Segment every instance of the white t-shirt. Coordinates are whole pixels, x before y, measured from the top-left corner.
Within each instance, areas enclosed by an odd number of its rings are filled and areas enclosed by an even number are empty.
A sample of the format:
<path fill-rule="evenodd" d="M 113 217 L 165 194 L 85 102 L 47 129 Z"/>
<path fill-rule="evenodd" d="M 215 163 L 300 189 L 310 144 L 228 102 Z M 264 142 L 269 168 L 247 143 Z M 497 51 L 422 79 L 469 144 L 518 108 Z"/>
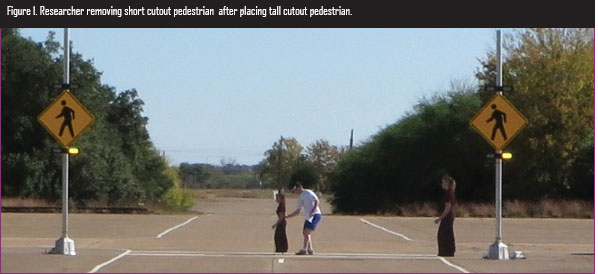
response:
<path fill-rule="evenodd" d="M 313 191 L 306 189 L 305 188 L 299 196 L 297 202 L 297 209 L 299 209 L 303 208 L 303 209 L 305 213 L 305 219 L 309 221 L 313 220 L 312 219 L 312 215 L 311 217 L 310 214 L 313 209 L 315 202 L 316 201 L 320 202 L 317 196 Z M 314 214 L 321 214 L 321 210 L 320 210 L 319 206 L 315 208 Z"/>

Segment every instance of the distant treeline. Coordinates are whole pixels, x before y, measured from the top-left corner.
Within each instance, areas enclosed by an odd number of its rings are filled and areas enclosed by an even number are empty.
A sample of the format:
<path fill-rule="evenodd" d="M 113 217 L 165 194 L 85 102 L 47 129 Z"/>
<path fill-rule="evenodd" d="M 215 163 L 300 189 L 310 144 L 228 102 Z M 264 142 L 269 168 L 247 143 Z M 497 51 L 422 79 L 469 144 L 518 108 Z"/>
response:
<path fill-rule="evenodd" d="M 251 166 L 236 164 L 234 160 L 227 161 L 223 159 L 220 166 L 196 163 L 192 164 L 186 163 L 179 164 L 179 170 L 184 186 L 192 188 L 256 188 L 289 189 L 291 184 L 295 182 L 300 182 L 306 187 L 313 188 L 322 192 L 329 192 L 329 176 L 339 160 L 342 150 L 321 139 L 315 141 L 304 148 L 294 137 L 281 137 L 278 141 L 273 143 L 272 148 L 264 152 L 264 158 L 259 164 Z"/>
<path fill-rule="evenodd" d="M 179 164 L 179 170 L 181 177 L 184 186 L 188 188 L 215 189 L 213 188 L 247 189 L 260 188 L 264 186 L 258 178 L 257 174 L 258 166 L 239 165 L 232 163 L 226 164 L 222 166 L 218 166 L 207 164 L 202 164 L 196 163 L 192 164 L 186 163 Z"/>

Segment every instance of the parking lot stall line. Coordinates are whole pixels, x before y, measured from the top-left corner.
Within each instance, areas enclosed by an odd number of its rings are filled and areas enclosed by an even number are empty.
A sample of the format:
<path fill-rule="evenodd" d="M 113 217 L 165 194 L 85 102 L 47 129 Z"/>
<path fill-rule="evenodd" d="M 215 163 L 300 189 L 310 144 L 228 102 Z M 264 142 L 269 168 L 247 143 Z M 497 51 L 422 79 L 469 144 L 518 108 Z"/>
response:
<path fill-rule="evenodd" d="M 470 273 L 469 271 L 465 269 L 450 262 L 444 258 L 442 257 L 438 257 L 441 261 L 447 265 L 456 269 L 462 272 L 463 273 Z"/>
<path fill-rule="evenodd" d="M 394 235 L 398 236 L 408 241 L 415 241 L 400 233 L 392 231 L 388 229 L 381 226 L 377 225 L 362 218 L 361 221 L 367 224 Z M 442 262 L 451 267 L 454 268 L 463 273 L 471 273 L 465 269 L 450 262 L 444 258 L 443 257 L 433 256 L 436 258 L 440 259 Z"/>
<path fill-rule="evenodd" d="M 408 241 L 413 241 L 413 240 L 406 236 L 400 233 L 392 231 L 381 226 L 377 225 L 362 218 L 361 221 L 369 225 L 384 231 L 389 233 L 400 237 Z"/>
<path fill-rule="evenodd" d="M 115 257 L 103 263 L 96 266 L 90 271 L 87 273 L 95 273 L 100 269 L 103 267 L 112 263 L 127 255 L 132 251 L 130 250 L 126 250 L 126 251 Z"/>
<path fill-rule="evenodd" d="M 157 239 L 161 238 L 168 233 L 183 226 L 188 224 L 194 220 L 198 218 L 198 216 L 195 216 L 182 223 L 168 229 L 161 233 L 156 236 Z"/>

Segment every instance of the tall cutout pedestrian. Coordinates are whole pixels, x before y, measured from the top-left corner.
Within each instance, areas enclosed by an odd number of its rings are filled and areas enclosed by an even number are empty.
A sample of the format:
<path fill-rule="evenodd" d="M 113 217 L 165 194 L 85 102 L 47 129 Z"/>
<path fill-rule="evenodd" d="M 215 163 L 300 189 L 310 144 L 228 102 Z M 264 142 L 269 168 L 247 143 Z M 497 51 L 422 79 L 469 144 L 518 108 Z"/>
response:
<path fill-rule="evenodd" d="M 59 136 L 62 137 L 65 127 L 68 127 L 71 137 L 74 137 L 74 134 L 72 122 L 75 118 L 75 114 L 74 110 L 73 110 L 67 106 L 66 105 L 66 101 L 62 99 L 61 104 L 64 106 L 60 114 L 54 118 L 58 118 L 63 117 L 64 119 L 59 132 Z"/>
<path fill-rule="evenodd" d="M 455 216 L 455 208 L 456 200 L 455 196 L 456 182 L 452 177 L 446 174 L 442 178 L 442 187 L 445 191 L 443 202 L 444 208 L 440 216 L 433 221 L 437 224 L 440 223 L 437 235 L 438 249 L 438 256 L 454 257 L 455 251 L 455 241 L 453 227 Z"/>
<path fill-rule="evenodd" d="M 500 130 L 502 136 L 505 141 L 507 140 L 506 132 L 504 127 L 504 123 L 507 123 L 507 117 L 505 113 L 497 109 L 497 105 L 496 104 L 492 104 L 491 108 L 494 109 L 491 116 L 488 120 L 486 120 L 487 123 L 492 121 L 492 120 L 496 121 L 492 131 L 491 140 L 495 140 L 496 130 Z"/>
<path fill-rule="evenodd" d="M 316 194 L 312 190 L 306 189 L 299 183 L 295 183 L 291 192 L 299 195 L 297 203 L 297 209 L 292 213 L 286 216 L 288 218 L 298 215 L 303 208 L 305 215 L 305 219 L 303 227 L 303 234 L 304 238 L 303 243 L 303 248 L 294 254 L 299 255 L 313 255 L 314 253 L 312 239 L 311 235 L 315 230 L 321 218 L 321 211 L 319 207 L 320 202 Z"/>

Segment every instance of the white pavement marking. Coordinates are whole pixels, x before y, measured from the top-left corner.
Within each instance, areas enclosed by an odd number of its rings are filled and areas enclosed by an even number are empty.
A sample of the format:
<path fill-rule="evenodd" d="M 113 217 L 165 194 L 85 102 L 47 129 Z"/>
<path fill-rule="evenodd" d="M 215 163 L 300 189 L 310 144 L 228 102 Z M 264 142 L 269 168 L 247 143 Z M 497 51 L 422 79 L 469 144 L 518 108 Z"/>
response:
<path fill-rule="evenodd" d="M 461 267 L 454 264 L 453 264 L 444 258 L 442 257 L 438 257 L 440 260 L 449 266 L 454 268 L 462 272 L 463 273 L 470 273 L 469 271 Z"/>
<path fill-rule="evenodd" d="M 188 224 L 189 223 L 198 218 L 198 216 L 194 216 L 196 217 L 193 217 L 183 223 L 180 224 L 168 229 L 156 236 L 156 238 L 160 238 L 171 231 Z"/>
<path fill-rule="evenodd" d="M 110 260 L 98 265 L 95 267 L 90 271 L 87 273 L 96 273 L 98 270 L 107 265 L 114 262 L 130 253 L 132 251 L 130 250 L 126 250 L 126 251 L 115 257 Z"/>
<path fill-rule="evenodd" d="M 409 260 L 440 260 L 445 264 L 463 273 L 470 273 L 469 271 L 448 261 L 445 258 L 430 254 L 394 254 L 372 253 L 318 253 L 314 255 L 300 256 L 292 254 L 280 254 L 268 252 L 221 252 L 199 251 L 132 251 L 128 251 L 105 263 L 94 268 L 94 272 L 105 265 L 110 263 L 125 255 L 132 256 L 175 257 L 238 257 L 261 258 L 268 258 L 277 257 L 279 265 L 285 262 L 285 258 L 304 259 L 353 259 L 357 260 L 370 259 L 377 259 L 386 260 L 390 259 Z"/>
<path fill-rule="evenodd" d="M 403 234 L 392 231 L 380 226 L 370 222 L 364 219 L 359 219 L 363 222 L 367 224 L 382 230 L 389 233 L 400 237 L 408 241 L 414 241 Z"/>
<path fill-rule="evenodd" d="M 318 253 L 314 255 L 304 256 L 299 256 L 292 254 L 276 254 L 269 252 L 220 252 L 198 251 L 134 251 L 127 255 L 132 256 L 145 256 L 168 257 L 238 257 L 267 258 L 277 257 L 279 260 L 286 258 L 307 259 L 311 258 L 316 259 L 355 259 L 359 260 L 366 259 L 400 259 L 435 260 L 439 258 L 435 255 L 421 254 L 379 254 L 357 253 Z"/>

